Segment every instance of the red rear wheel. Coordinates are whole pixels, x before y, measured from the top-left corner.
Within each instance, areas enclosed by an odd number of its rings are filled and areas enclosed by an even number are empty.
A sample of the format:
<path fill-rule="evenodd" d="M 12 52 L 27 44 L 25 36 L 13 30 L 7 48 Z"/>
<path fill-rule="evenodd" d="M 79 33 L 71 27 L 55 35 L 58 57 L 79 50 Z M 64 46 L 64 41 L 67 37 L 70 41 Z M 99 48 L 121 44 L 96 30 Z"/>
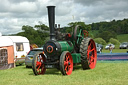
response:
<path fill-rule="evenodd" d="M 41 53 L 42 54 L 38 54 L 34 55 L 34 57 L 32 63 L 32 68 L 35 75 L 40 75 L 45 73 L 46 69 L 44 63 L 45 61 L 46 63 L 46 59 L 45 56 Z"/>
<path fill-rule="evenodd" d="M 67 51 L 65 51 L 61 54 L 60 59 L 60 69 L 62 74 L 65 75 L 70 75 L 72 73 L 73 67 L 73 60 L 71 54 Z"/>
<path fill-rule="evenodd" d="M 97 53 L 95 43 L 93 40 L 94 39 L 88 38 L 84 38 L 81 43 L 80 47 L 81 59 L 81 63 L 84 70 L 87 69 L 91 69 L 95 68 L 97 59 Z"/>
<path fill-rule="evenodd" d="M 97 59 L 96 49 L 94 41 L 91 39 L 89 42 L 89 43 L 87 51 L 87 58 L 89 65 L 90 69 L 91 69 L 95 68 Z"/>

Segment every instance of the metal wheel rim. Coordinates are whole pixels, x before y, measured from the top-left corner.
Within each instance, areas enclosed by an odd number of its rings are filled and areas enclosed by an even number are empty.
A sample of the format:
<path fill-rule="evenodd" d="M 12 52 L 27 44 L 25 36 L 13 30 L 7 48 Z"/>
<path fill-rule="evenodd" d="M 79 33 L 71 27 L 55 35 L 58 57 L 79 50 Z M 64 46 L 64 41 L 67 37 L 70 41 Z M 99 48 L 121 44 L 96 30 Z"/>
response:
<path fill-rule="evenodd" d="M 90 69 L 91 69 L 95 68 L 97 59 L 97 55 L 95 43 L 92 39 L 89 41 L 87 52 L 87 58 Z"/>
<path fill-rule="evenodd" d="M 37 74 L 44 74 L 46 70 L 45 65 L 42 63 L 46 61 L 45 57 L 44 57 L 40 55 L 38 57 L 37 55 L 36 68 Z"/>
<path fill-rule="evenodd" d="M 70 53 L 66 53 L 64 61 L 64 69 L 67 75 L 70 75 L 72 73 L 73 67 L 73 61 L 72 57 Z"/>

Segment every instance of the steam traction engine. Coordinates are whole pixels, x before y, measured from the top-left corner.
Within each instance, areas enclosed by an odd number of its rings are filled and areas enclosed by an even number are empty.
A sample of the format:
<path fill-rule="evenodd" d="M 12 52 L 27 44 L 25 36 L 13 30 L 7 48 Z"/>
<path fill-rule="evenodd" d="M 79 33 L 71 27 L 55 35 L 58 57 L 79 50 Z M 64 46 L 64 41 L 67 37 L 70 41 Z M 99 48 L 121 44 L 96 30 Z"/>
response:
<path fill-rule="evenodd" d="M 52 68 L 56 68 L 61 71 L 62 74 L 65 75 L 70 75 L 72 73 L 73 69 L 73 65 L 81 64 L 83 69 L 84 70 L 88 69 L 92 69 L 95 68 L 97 59 L 97 55 L 95 43 L 92 38 L 86 37 L 88 36 L 86 31 L 82 29 L 82 27 L 77 25 L 75 28 L 73 33 L 71 34 L 67 33 L 63 34 L 61 33 L 56 29 L 55 28 L 55 6 L 47 6 L 48 10 L 49 23 L 50 31 L 50 40 L 44 44 L 43 49 L 44 49 L 43 53 L 35 54 L 32 63 L 32 68 L 35 75 L 45 74 L 46 69 Z M 65 40 L 62 39 L 65 38 Z"/>

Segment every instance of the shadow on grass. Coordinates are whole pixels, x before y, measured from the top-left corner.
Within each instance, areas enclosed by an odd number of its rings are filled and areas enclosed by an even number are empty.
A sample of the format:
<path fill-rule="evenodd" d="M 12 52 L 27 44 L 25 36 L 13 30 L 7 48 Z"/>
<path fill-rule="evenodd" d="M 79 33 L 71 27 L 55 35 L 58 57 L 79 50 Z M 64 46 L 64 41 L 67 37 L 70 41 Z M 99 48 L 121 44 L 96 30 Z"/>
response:
<path fill-rule="evenodd" d="M 55 75 L 61 75 L 61 72 L 59 70 L 55 69 L 46 69 L 46 71 L 44 75 L 52 75 L 50 74 Z M 26 69 L 30 69 L 32 70 L 27 72 L 29 72 L 29 75 L 31 75 L 35 76 L 33 72 L 32 68 L 28 68 Z"/>
<path fill-rule="evenodd" d="M 55 68 L 51 69 L 46 69 L 46 71 L 44 75 L 52 75 L 50 74 L 55 75 L 62 75 L 61 71 Z M 27 66 L 22 66 L 22 69 L 26 69 L 28 71 L 28 75 L 32 75 L 35 76 L 31 67 L 27 68 L 25 67 Z M 73 71 L 82 70 L 82 69 L 81 65 L 74 65 L 73 70 Z"/>
<path fill-rule="evenodd" d="M 82 70 L 82 68 L 81 64 L 79 65 L 74 65 L 73 70 L 73 71 Z"/>
<path fill-rule="evenodd" d="M 52 75 L 50 74 L 57 75 L 61 75 L 61 74 L 60 70 L 54 69 L 47 69 L 45 74 L 48 75 Z"/>
<path fill-rule="evenodd" d="M 62 74 L 60 70 L 54 69 L 46 69 L 46 71 L 44 75 L 61 75 L 62 77 Z M 73 71 L 82 70 L 82 67 L 80 66 L 74 66 Z M 29 75 L 34 75 L 35 76 L 33 72 L 34 71 L 29 71 Z M 32 69 L 32 68 L 31 67 L 31 69 Z"/>

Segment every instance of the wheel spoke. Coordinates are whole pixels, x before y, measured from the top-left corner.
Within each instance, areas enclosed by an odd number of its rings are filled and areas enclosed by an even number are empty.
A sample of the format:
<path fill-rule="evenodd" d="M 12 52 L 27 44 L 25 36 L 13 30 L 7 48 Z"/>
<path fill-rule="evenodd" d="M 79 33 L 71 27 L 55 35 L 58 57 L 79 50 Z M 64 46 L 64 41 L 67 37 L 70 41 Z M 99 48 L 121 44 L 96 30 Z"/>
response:
<path fill-rule="evenodd" d="M 67 54 L 66 59 L 67 63 L 69 60 L 69 56 Z"/>
<path fill-rule="evenodd" d="M 88 46 L 89 47 L 91 48 L 92 44 L 90 42 Z"/>
<path fill-rule="evenodd" d="M 36 66 L 39 66 L 40 64 L 41 63 L 37 61 L 36 64 Z"/>
<path fill-rule="evenodd" d="M 92 56 L 94 55 L 90 56 L 89 62 L 89 66 L 93 66 L 94 64 L 94 56 Z"/>
<path fill-rule="evenodd" d="M 90 44 L 88 47 L 88 50 L 92 49 L 91 48 Z"/>
<path fill-rule="evenodd" d="M 69 70 L 72 66 L 70 65 L 68 66 Z"/>
<path fill-rule="evenodd" d="M 64 66 L 68 65 L 67 61 L 64 61 Z"/>
<path fill-rule="evenodd" d="M 41 66 L 41 62 L 38 62 L 38 66 L 37 64 L 38 70 L 39 70 Z"/>
<path fill-rule="evenodd" d="M 89 59 L 91 60 L 92 63 L 94 60 L 94 58 Z"/>
<path fill-rule="evenodd" d="M 38 72 L 41 66 L 38 66 L 37 69 Z"/>
<path fill-rule="evenodd" d="M 94 62 L 90 62 L 90 66 L 94 65 Z"/>
<path fill-rule="evenodd" d="M 65 66 L 65 70 L 67 73 L 67 67 L 69 66 Z"/>
<path fill-rule="evenodd" d="M 90 44 L 88 47 L 88 51 L 90 52 L 95 50 L 95 48 L 91 49 L 92 45 Z"/>
<path fill-rule="evenodd" d="M 92 52 L 96 49 L 94 48 L 90 50 Z"/>
<path fill-rule="evenodd" d="M 95 57 L 91 56 L 91 60 L 94 60 L 94 58 Z"/>
<path fill-rule="evenodd" d="M 65 57 L 65 61 L 67 61 L 67 54 Z"/>

